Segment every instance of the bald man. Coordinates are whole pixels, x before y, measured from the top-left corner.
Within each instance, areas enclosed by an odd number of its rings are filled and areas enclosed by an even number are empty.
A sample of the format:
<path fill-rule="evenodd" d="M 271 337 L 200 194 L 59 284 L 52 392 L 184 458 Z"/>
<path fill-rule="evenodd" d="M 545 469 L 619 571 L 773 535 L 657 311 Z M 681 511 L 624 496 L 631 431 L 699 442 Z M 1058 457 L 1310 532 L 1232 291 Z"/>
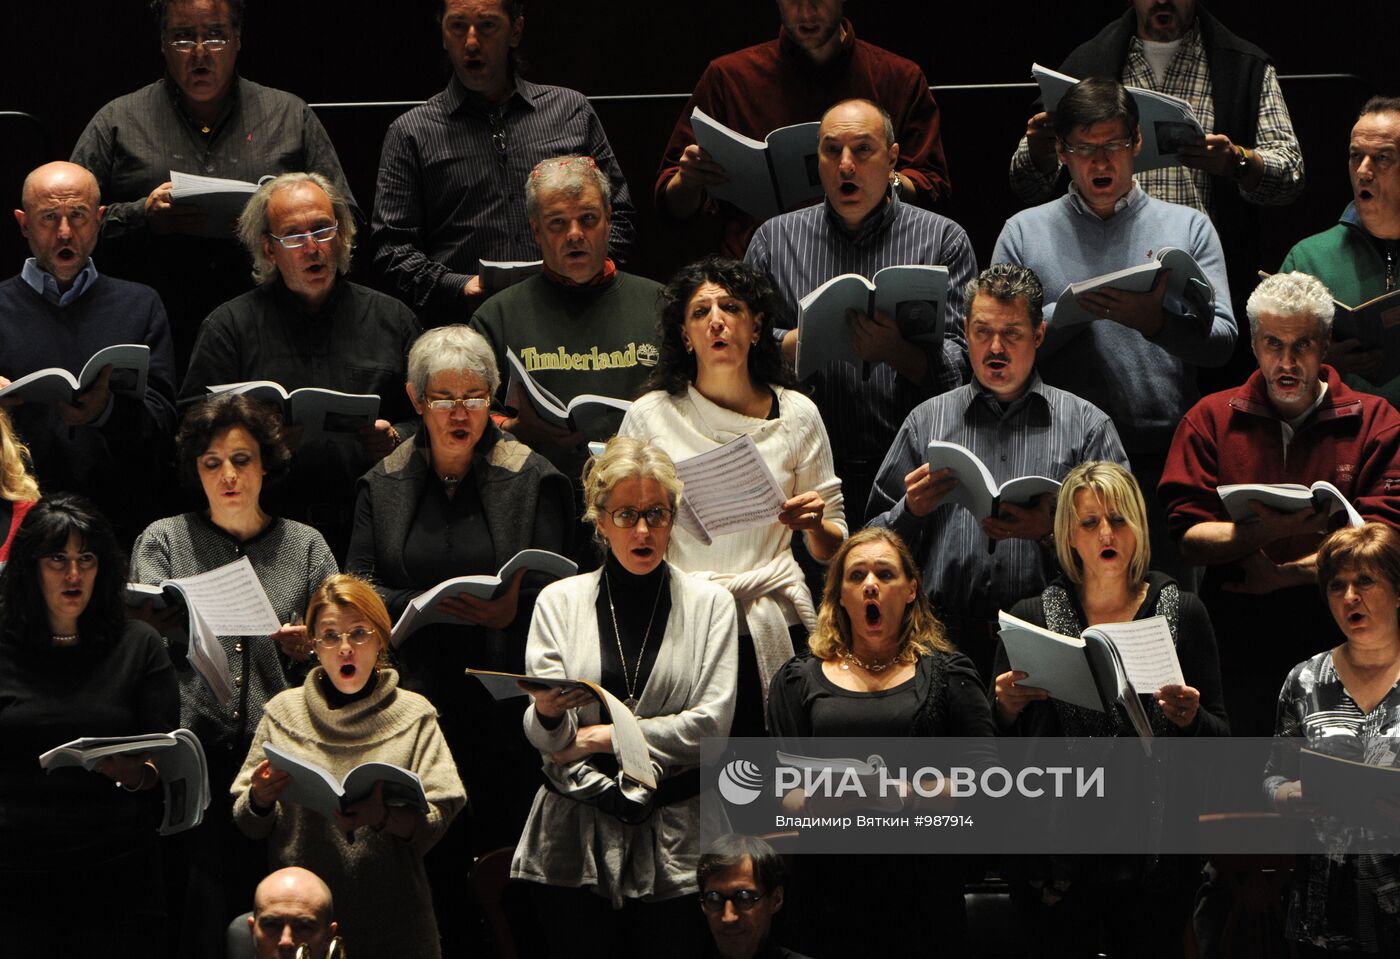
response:
<path fill-rule="evenodd" d="M 890 115 L 870 100 L 852 99 L 834 105 L 823 115 L 818 136 L 818 172 L 825 194 L 825 202 L 773 218 L 758 227 L 744 259 L 770 273 L 795 322 L 800 299 L 835 276 L 853 272 L 869 278 L 887 265 L 946 265 L 949 275 L 944 341 L 936 347 L 908 342 L 901 334 L 924 304 L 901 304 L 897 317 L 852 312 L 849 317 L 856 354 L 870 365 L 869 378 L 847 364 L 834 363 L 808 381 L 829 432 L 836 469 L 850 515 L 860 517 L 880 464 L 905 418 L 919 402 L 961 385 L 966 364 L 963 322 L 966 284 L 978 274 L 975 254 L 964 230 L 952 220 L 905 202 L 893 182 L 902 151 Z M 795 361 L 796 331 L 785 331 L 784 349 Z"/>
<path fill-rule="evenodd" d="M 328 945 L 337 933 L 331 890 L 317 875 L 302 867 L 286 867 L 270 874 L 259 884 L 255 892 L 253 914 L 248 920 L 254 943 L 256 959 L 294 959 L 298 945 L 308 945 L 312 959 L 324 959 Z"/>
<path fill-rule="evenodd" d="M 19 274 L 0 283 L 0 387 L 36 370 L 58 367 L 77 375 L 96 351 L 115 344 L 146 344 L 150 349 L 148 377 L 142 396 L 112 387 L 109 367 L 72 402 L 19 402 L 12 398 L 0 399 L 32 451 L 35 470 L 45 492 L 74 491 L 91 497 L 130 538 L 152 517 L 163 514 L 156 499 L 161 485 L 150 477 L 166 459 L 164 448 L 175 427 L 173 358 L 165 311 L 156 293 L 149 287 L 100 275 L 91 257 L 104 212 L 95 178 L 83 166 L 56 161 L 35 169 L 26 177 L 15 219 L 32 252 Z"/>

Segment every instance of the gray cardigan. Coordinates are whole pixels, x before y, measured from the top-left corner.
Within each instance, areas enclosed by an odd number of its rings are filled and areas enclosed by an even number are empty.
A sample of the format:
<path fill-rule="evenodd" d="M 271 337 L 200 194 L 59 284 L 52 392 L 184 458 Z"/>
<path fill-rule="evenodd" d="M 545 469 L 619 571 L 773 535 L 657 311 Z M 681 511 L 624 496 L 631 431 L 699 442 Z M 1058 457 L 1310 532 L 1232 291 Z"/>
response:
<path fill-rule="evenodd" d="M 590 805 L 540 788 L 512 862 L 511 877 L 570 888 L 589 887 L 620 908 L 624 898 L 663 900 L 696 892 L 695 872 L 699 854 L 700 797 L 655 808 L 643 823 L 630 826 Z M 672 607 L 655 665 L 640 695 L 636 715 L 662 779 L 698 766 L 702 738 L 727 736 L 733 714 L 737 677 L 738 613 L 731 593 L 714 583 L 682 574 L 673 567 L 670 579 Z M 554 582 L 540 592 L 526 650 L 526 671 L 533 676 L 602 679 L 596 607 L 601 570 Z M 553 730 L 540 723 L 531 704 L 524 717 L 525 734 L 549 764 L 549 755 L 571 744 L 580 726 L 601 722 L 597 704 L 570 711 Z"/>

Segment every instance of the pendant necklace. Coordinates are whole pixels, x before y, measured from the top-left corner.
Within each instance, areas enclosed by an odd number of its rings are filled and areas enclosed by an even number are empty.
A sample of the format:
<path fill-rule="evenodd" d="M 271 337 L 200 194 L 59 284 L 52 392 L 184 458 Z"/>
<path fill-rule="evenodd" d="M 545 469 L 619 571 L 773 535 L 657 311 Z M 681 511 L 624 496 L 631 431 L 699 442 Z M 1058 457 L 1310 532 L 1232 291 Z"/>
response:
<path fill-rule="evenodd" d="M 604 579 L 619 657 L 621 661 L 624 683 L 627 695 L 623 702 L 629 711 L 635 712 L 638 702 L 638 692 L 636 684 L 661 594 L 666 585 L 666 576 L 662 575 L 635 666 L 629 675 L 627 661 L 623 649 L 610 586 L 610 578 L 605 569 Z"/>

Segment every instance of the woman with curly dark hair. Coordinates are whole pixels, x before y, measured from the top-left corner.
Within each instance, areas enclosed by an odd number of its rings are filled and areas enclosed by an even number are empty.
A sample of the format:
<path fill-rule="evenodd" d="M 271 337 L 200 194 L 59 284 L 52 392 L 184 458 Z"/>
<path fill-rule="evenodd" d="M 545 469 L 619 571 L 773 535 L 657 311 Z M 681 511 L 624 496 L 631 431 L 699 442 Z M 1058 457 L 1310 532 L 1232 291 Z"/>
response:
<path fill-rule="evenodd" d="M 213 954 L 220 926 L 212 917 L 234 915 L 245 906 L 264 868 L 259 856 L 233 829 L 228 790 L 249 747 L 267 700 L 304 679 L 311 650 L 305 627 L 295 624 L 317 586 L 339 568 L 321 533 L 311 527 L 267 514 L 259 502 L 265 479 L 285 469 L 290 457 L 278 411 L 242 395 L 220 394 L 188 410 L 176 438 L 178 465 L 184 482 L 204 492 L 209 508 L 160 519 L 144 529 L 133 546 L 130 575 L 133 582 L 157 584 L 166 579 L 196 575 L 248 558 L 283 627 L 270 636 L 218 637 L 228 657 L 235 696 L 221 705 L 185 658 L 185 631 L 178 626 L 179 609 L 135 611 L 166 634 L 180 686 L 181 725 L 195 732 L 206 751 L 213 802 L 203 824 L 178 838 L 179 852 L 190 857 L 184 916 L 186 945 L 193 954 Z"/>
<path fill-rule="evenodd" d="M 679 462 L 744 435 L 751 437 L 787 500 L 770 524 L 726 535 L 707 546 L 681 526 L 676 529 L 672 545 L 674 565 L 689 572 L 699 572 L 731 590 L 742 609 L 739 693 L 733 735 L 762 734 L 762 693 L 773 675 L 817 624 L 811 596 L 791 549 L 792 532 L 800 531 L 813 558 L 829 560 L 847 534 L 840 481 L 835 474 L 829 440 L 816 405 L 797 390 L 771 331 L 783 308 L 768 276 L 748 264 L 712 255 L 680 270 L 663 292 L 659 362 L 647 386 L 652 390 L 633 403 L 618 433 L 651 442 Z"/>
<path fill-rule="evenodd" d="M 158 765 L 139 756 L 116 755 L 98 764 L 95 774 L 74 766 L 45 773 L 37 759 L 43 752 L 82 736 L 128 736 L 172 731 L 178 720 L 177 686 L 160 638 L 143 622 L 127 622 L 124 614 L 125 560 L 109 523 L 82 497 L 60 494 L 34 504 L 16 534 L 0 584 L 4 628 L 0 630 L 0 941 L 18 944 L 40 938 L 50 955 L 130 955 L 160 936 L 166 921 L 156 831 L 162 797 Z"/>

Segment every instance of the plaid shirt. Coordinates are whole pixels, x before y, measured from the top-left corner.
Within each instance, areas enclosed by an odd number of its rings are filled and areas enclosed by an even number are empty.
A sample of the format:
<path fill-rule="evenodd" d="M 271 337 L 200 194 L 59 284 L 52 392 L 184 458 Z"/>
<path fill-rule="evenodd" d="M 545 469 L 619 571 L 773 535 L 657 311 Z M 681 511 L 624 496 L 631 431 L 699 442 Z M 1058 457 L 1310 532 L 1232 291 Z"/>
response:
<path fill-rule="evenodd" d="M 1303 159 L 1273 66 L 1266 63 L 1260 98 L 1256 145 L 1250 152 L 1257 152 L 1264 166 L 1262 178 L 1254 190 L 1239 190 L 1243 200 L 1262 205 L 1283 205 L 1294 201 L 1304 186 Z M 1160 84 L 1146 59 L 1141 38 L 1132 37 L 1121 80 L 1126 85 L 1155 90 L 1188 101 L 1205 131 L 1215 130 L 1213 83 L 1198 27 L 1194 25 L 1186 33 Z M 1141 172 L 1135 179 L 1150 196 L 1169 202 L 1191 206 L 1215 217 L 1214 191 L 1220 185 L 1205 172 L 1178 165 Z M 1057 165 L 1049 175 L 1041 174 L 1032 161 L 1027 141 L 1023 136 L 1011 161 L 1010 182 L 1013 192 L 1027 204 L 1052 199 L 1061 167 Z"/>

